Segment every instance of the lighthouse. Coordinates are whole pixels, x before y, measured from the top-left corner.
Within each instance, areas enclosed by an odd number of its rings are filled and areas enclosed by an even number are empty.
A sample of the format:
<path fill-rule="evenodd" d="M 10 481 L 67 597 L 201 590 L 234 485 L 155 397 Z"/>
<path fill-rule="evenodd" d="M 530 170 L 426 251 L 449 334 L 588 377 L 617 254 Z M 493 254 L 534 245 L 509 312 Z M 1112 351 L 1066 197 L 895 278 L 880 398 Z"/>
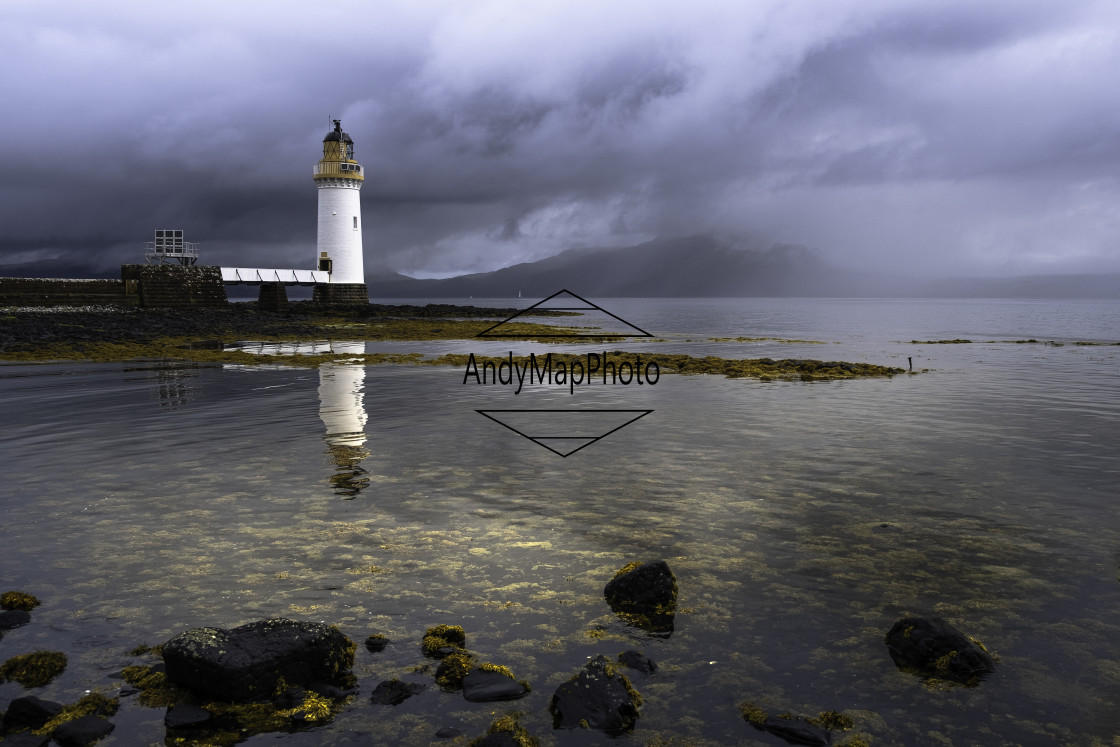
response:
<path fill-rule="evenodd" d="M 323 155 L 314 168 L 313 175 L 318 191 L 318 209 L 316 270 L 329 272 L 330 283 L 317 283 L 314 288 L 314 301 L 336 304 L 367 304 L 369 300 L 364 275 L 360 190 L 364 180 L 363 166 L 354 159 L 354 146 L 352 138 L 342 130 L 340 120 L 333 120 L 334 127 L 323 140 Z"/>

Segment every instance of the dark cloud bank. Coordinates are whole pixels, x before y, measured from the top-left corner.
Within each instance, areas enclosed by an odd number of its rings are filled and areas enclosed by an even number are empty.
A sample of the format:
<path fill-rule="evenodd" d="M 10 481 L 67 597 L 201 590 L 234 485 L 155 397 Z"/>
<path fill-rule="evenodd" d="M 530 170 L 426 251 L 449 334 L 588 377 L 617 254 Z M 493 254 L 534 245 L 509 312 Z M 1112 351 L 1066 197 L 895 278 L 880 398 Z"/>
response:
<path fill-rule="evenodd" d="M 712 246 L 765 253 L 773 246 L 807 245 L 822 263 L 881 279 L 1120 272 L 1120 97 L 1108 83 L 1120 63 L 1120 7 L 1105 2 L 852 2 L 829 3 L 436 3 L 340 4 L 340 25 L 323 24 L 319 9 L 280 4 L 138 10 L 136 4 L 7 3 L 0 11 L 0 123 L 0 261 L 12 272 L 62 268 L 112 274 L 120 263 L 138 261 L 154 227 L 180 227 L 202 245 L 204 263 L 310 267 L 315 253 L 315 190 L 310 175 L 331 115 L 341 117 L 368 172 L 362 198 L 368 271 L 380 279 L 397 272 L 430 278 L 485 272 L 555 256 L 571 248 L 692 246 L 696 263 L 720 259 L 679 237 L 720 237 Z M 728 295 L 709 272 L 689 275 L 697 293 Z M 745 267 L 758 259 L 752 253 L 732 260 Z"/>

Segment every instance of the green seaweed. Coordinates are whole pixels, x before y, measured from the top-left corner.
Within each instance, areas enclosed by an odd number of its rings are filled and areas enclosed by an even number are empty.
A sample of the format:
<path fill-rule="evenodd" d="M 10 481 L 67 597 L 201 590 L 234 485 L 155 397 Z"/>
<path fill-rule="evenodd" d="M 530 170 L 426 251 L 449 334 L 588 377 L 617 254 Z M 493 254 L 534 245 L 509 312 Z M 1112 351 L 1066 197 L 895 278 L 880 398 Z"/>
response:
<path fill-rule="evenodd" d="M 452 652 L 444 657 L 436 671 L 435 678 L 437 683 L 442 689 L 450 691 L 461 689 L 463 679 L 474 666 L 474 658 L 466 652 Z"/>
<path fill-rule="evenodd" d="M 37 651 L 12 657 L 0 665 L 0 681 L 15 681 L 27 688 L 46 685 L 65 670 L 67 663 L 67 656 L 61 652 L 47 651 Z"/>

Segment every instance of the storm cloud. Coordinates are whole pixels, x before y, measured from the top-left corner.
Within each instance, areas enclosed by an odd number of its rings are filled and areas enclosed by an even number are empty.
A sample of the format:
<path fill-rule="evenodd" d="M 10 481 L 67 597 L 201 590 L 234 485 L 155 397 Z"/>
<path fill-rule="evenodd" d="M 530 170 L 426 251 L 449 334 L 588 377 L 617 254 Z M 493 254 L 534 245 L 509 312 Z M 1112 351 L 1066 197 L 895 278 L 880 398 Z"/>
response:
<path fill-rule="evenodd" d="M 138 259 L 153 228 L 183 227 L 208 264 L 304 267 L 314 262 L 316 196 L 310 173 L 332 116 L 351 134 L 368 176 L 362 191 L 367 267 L 432 277 L 487 270 L 549 256 L 569 248 L 632 245 L 655 237 L 707 232 L 808 245 L 836 264 L 895 272 L 942 275 L 1120 270 L 1120 94 L 1110 81 L 1120 65 L 1120 6 L 1110 2 L 907 0 L 629 2 L 412 2 L 258 3 L 6 2 L 0 9 L 0 263 L 52 259 L 109 267 Z"/>

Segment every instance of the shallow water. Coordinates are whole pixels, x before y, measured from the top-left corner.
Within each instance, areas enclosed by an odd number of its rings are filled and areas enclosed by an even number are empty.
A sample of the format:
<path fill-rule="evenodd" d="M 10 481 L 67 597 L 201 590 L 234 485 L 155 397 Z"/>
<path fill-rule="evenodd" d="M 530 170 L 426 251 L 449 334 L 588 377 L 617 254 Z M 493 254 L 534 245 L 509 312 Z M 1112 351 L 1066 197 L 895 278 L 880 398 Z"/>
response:
<path fill-rule="evenodd" d="M 876 744 L 1109 744 L 1120 732 L 1120 621 L 1118 478 L 1120 474 L 1120 346 L 1073 346 L 1074 341 L 1116 342 L 1120 305 L 1114 302 L 693 300 L 600 300 L 600 304 L 668 341 L 606 346 L 707 354 L 834 359 L 930 369 L 922 375 L 842 382 L 768 382 L 665 375 L 653 386 L 532 387 L 515 396 L 510 387 L 464 384 L 463 369 L 397 366 L 267 369 L 146 363 L 0 367 L 6 421 L 0 439 L 5 469 L 0 516 L 4 587 L 34 592 L 44 602 L 28 624 L 0 640 L 0 659 L 42 647 L 66 652 L 71 662 L 65 674 L 34 694 L 66 702 L 113 683 L 106 675 L 133 661 L 124 652 L 199 625 L 231 626 L 274 615 L 335 623 L 354 640 L 381 631 L 394 642 L 380 655 L 359 649 L 356 667 L 363 695 L 329 725 L 298 734 L 254 736 L 255 742 L 427 744 L 439 726 L 456 725 L 471 738 L 509 709 L 547 743 L 784 744 L 744 723 L 735 705 L 748 699 L 773 712 L 855 711 Z M 593 655 L 639 648 L 660 664 L 656 675 L 631 677 L 645 700 L 636 731 L 618 739 L 552 730 L 547 708 L 552 691 Z M 1000 655 L 1000 670 L 977 687 L 932 688 L 894 667 L 882 638 L 896 619 L 908 614 L 941 615 Z M 470 650 L 530 681 L 535 691 L 514 704 L 473 704 L 435 689 L 418 647 L 425 628 L 444 622 L 464 625 Z M 652 408 L 651 414 L 564 459 L 475 413 L 477 408 Z M 601 587 L 629 559 L 667 559 L 680 581 L 680 606 L 671 637 L 653 637 L 623 623 L 604 603 Z M 110 744 L 161 741 L 162 710 L 145 709 L 125 698 Z M 393 350 L 490 354 L 557 349 L 540 343 L 393 343 Z M 394 675 L 431 686 L 395 709 L 367 703 L 373 685 Z M 816 340 L 825 344 L 709 341 L 734 336 Z M 977 339 L 970 345 L 912 345 L 909 340 Z M 0 705 L 23 691 L 10 682 L 0 686 Z"/>

